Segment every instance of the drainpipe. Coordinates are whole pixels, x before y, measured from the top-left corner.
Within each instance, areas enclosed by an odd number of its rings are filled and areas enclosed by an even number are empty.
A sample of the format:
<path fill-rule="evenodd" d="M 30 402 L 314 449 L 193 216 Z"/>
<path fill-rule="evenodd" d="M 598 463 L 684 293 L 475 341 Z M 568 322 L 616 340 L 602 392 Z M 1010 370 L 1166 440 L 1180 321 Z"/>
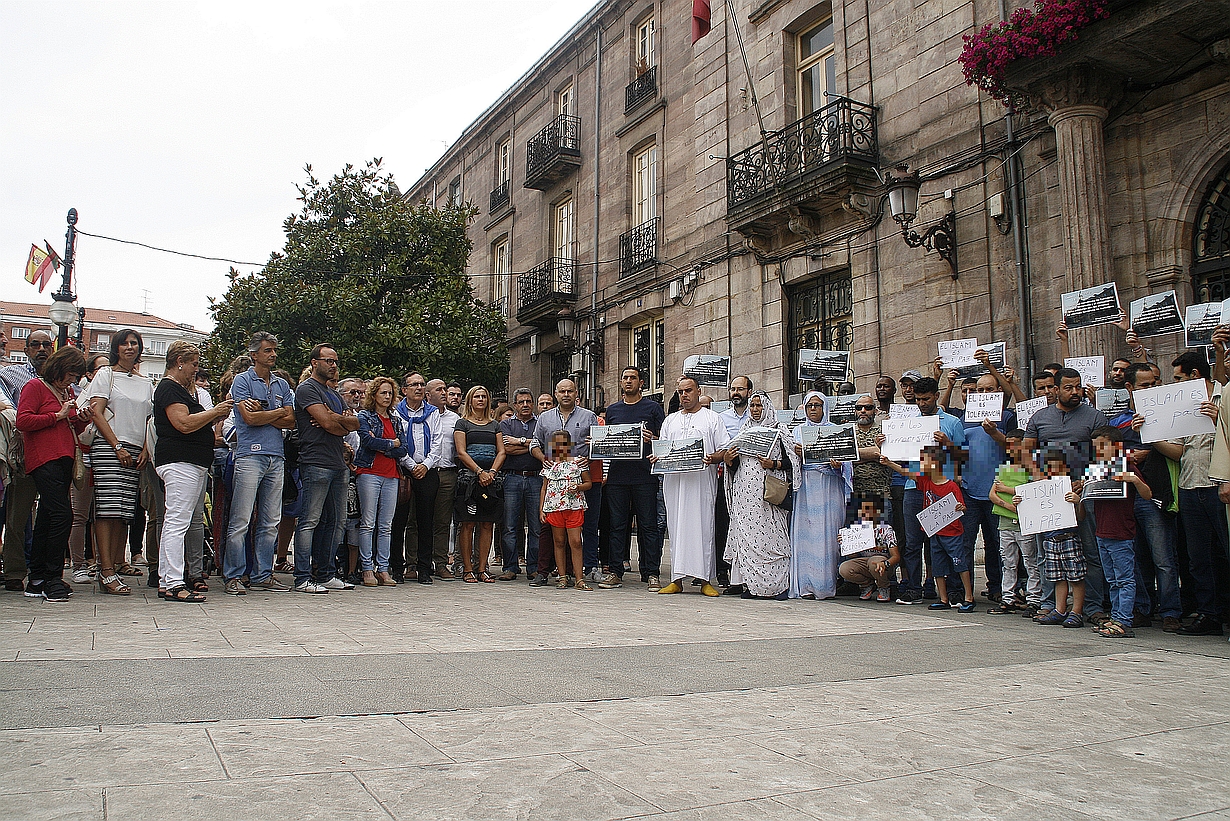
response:
<path fill-rule="evenodd" d="M 1025 386 L 1032 384 L 1033 368 L 1030 319 L 1028 258 L 1025 247 L 1024 208 L 1024 194 L 1020 171 L 1019 158 L 1016 147 L 1012 111 L 1010 107 L 1004 118 L 1009 152 L 1007 166 L 1010 199 L 1012 212 L 1012 230 L 1018 297 L 1018 325 L 1020 329 L 1018 341 L 1018 363 L 1022 376 L 1020 383 Z M 1001 20 L 1008 20 L 1007 0 L 999 0 L 999 15 Z"/>
<path fill-rule="evenodd" d="M 596 35 L 594 129 L 594 166 L 593 219 L 593 253 L 591 303 L 591 315 L 590 319 L 594 340 L 603 332 L 598 326 L 597 300 L 599 271 L 598 267 L 600 232 L 600 195 L 599 181 L 600 167 L 599 154 L 601 143 L 601 130 L 600 126 L 602 81 L 601 65 L 602 55 L 602 31 L 600 22 L 596 28 Z M 596 400 L 597 369 L 598 365 L 592 344 L 589 350 L 589 366 L 587 376 L 587 396 L 592 407 Z"/>

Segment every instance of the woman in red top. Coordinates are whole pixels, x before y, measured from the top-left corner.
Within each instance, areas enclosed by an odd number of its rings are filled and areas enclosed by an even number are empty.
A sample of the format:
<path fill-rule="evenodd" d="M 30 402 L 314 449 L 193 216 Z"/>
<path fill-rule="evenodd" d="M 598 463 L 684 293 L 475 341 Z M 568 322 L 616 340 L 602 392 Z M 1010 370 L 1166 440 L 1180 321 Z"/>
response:
<path fill-rule="evenodd" d="M 69 386 L 80 379 L 85 370 L 84 356 L 77 348 L 64 346 L 50 356 L 43 366 L 40 378 L 29 382 L 21 389 L 16 426 L 24 434 L 25 466 L 39 493 L 40 500 L 34 529 L 26 596 L 57 602 L 67 601 L 73 589 L 61 579 L 72 521 L 70 495 L 77 435 L 87 426 L 90 417 L 88 410 L 78 411 Z"/>
<path fill-rule="evenodd" d="M 354 457 L 360 508 L 359 557 L 364 586 L 393 586 L 397 584 L 389 572 L 392 526 L 399 482 L 398 461 L 407 455 L 406 437 L 400 417 L 391 411 L 396 394 L 396 382 L 386 377 L 378 377 L 369 384 L 358 419 L 360 446 Z"/>

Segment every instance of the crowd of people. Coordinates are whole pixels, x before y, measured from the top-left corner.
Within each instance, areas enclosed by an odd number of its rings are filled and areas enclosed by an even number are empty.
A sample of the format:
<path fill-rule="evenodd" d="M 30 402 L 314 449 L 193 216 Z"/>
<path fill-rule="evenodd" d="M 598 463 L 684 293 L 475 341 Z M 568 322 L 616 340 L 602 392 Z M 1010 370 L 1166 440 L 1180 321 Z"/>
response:
<path fill-rule="evenodd" d="M 27 362 L 0 368 L 0 472 L 4 495 L 4 589 L 53 602 L 68 601 L 74 584 L 95 584 L 100 594 L 131 596 L 130 580 L 143 576 L 166 602 L 203 603 L 216 575 L 225 595 L 291 591 L 308 594 L 449 580 L 475 584 L 517 581 L 585 591 L 623 587 L 635 567 L 648 592 L 762 599 L 827 598 L 846 593 L 867 601 L 974 612 L 979 582 L 990 615 L 1020 614 L 1042 625 L 1087 626 L 1112 639 L 1156 623 L 1167 633 L 1220 636 L 1230 610 L 1227 504 L 1230 500 L 1230 413 L 1225 368 L 1230 326 L 1214 335 L 1213 365 L 1202 351 L 1184 351 L 1169 366 L 1174 381 L 1203 381 L 1208 399 L 1199 407 L 1216 431 L 1144 444 L 1134 392 L 1161 384 L 1163 373 L 1129 328 L 1125 341 L 1132 353 L 1111 362 L 1106 385 L 1127 390 L 1128 402 L 1108 419 L 1081 373 L 1054 362 L 1032 378 L 1032 397 L 1046 402 L 1020 426 L 1011 406 L 1029 399 L 1013 371 L 976 352 L 982 375 L 963 377 L 937 359 L 927 369 L 876 378 L 871 392 L 852 397 L 857 460 L 807 459 L 808 427 L 827 426 L 838 399 L 821 383 L 785 415 L 749 375 L 731 378 L 720 413 L 695 378 L 679 377 L 666 407 L 644 393 L 645 375 L 632 365 L 619 373 L 619 399 L 602 408 L 581 408 L 576 383 L 564 378 L 542 395 L 520 386 L 508 398 L 422 374 L 341 379 L 339 351 L 319 343 L 298 379 L 277 368 L 278 339 L 260 332 L 220 379 L 215 396 L 196 347 L 184 340 L 168 346 L 165 375 L 156 384 L 139 373 L 144 341 L 130 328 L 112 335 L 110 354 L 89 357 L 37 330 L 26 339 Z M 1041 479 L 1067 476 L 1078 526 L 1025 535 L 1018 524 L 1019 487 Z M 884 420 L 900 416 L 938 416 L 938 429 L 916 460 L 899 464 L 882 453 Z M 592 459 L 593 430 L 602 425 L 641 425 L 641 458 Z M 701 440 L 700 470 L 656 471 L 653 441 Z M 999 421 L 965 418 L 972 393 L 1001 393 L 1004 407 Z M 919 515 L 950 496 L 960 515 L 928 536 Z M 1083 499 L 1082 486 L 1097 479 L 1123 483 L 1124 498 Z M 752 432 L 776 434 L 768 451 L 739 452 Z M 872 533 L 858 550 L 843 549 L 862 527 Z M 663 583 L 663 543 L 669 533 L 670 559 Z"/>

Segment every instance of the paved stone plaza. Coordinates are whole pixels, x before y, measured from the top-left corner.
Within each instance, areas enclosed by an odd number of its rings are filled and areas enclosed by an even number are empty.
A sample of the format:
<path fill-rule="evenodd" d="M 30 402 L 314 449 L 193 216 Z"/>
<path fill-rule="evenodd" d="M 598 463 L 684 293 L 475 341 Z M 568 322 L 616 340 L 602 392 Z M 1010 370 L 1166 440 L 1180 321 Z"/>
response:
<path fill-rule="evenodd" d="M 0 769 L 0 819 L 54 818 L 609 819 L 640 817 L 688 819 L 796 818 L 1153 819 L 1230 817 L 1230 644 L 1214 638 L 1181 638 L 1146 628 L 1133 640 L 1117 641 L 1012 617 L 932 615 L 922 608 L 863 604 L 852 600 L 780 602 L 651 595 L 638 582 L 615 591 L 530 590 L 523 581 L 492 585 L 441 583 L 309 596 L 293 594 L 212 595 L 207 605 L 169 605 L 152 596 L 104 597 L 83 588 L 64 606 L 0 593 Z"/>

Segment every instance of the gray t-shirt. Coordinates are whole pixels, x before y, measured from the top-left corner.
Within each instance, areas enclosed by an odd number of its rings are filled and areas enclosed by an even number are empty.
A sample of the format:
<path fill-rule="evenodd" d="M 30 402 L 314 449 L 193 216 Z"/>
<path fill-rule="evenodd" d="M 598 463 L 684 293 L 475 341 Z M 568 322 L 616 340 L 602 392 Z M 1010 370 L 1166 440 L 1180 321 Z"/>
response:
<path fill-rule="evenodd" d="M 314 378 L 308 378 L 298 386 L 295 392 L 294 408 L 296 416 L 296 426 L 299 436 L 299 464 L 334 470 L 345 470 L 346 466 L 343 453 L 343 437 L 330 433 L 323 428 L 313 424 L 308 408 L 316 404 L 323 404 L 335 413 L 342 413 L 346 407 L 339 394 Z"/>
<path fill-rule="evenodd" d="M 1068 465 L 1074 475 L 1079 475 L 1090 461 L 1092 433 L 1095 429 L 1110 425 L 1109 420 L 1103 413 L 1087 403 L 1083 402 L 1073 410 L 1065 412 L 1059 404 L 1050 405 L 1034 414 L 1030 419 L 1025 439 L 1036 439 L 1039 448 L 1063 448 L 1069 455 Z"/>

